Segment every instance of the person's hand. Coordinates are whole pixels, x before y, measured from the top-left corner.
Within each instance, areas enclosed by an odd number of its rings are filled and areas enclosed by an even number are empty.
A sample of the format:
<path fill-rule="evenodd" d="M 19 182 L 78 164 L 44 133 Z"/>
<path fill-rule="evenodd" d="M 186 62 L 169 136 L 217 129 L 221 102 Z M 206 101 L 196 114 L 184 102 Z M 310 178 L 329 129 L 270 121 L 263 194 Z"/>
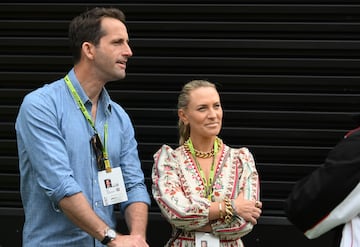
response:
<path fill-rule="evenodd" d="M 242 191 L 237 198 L 235 198 L 233 202 L 235 213 L 246 221 L 250 222 L 254 225 L 257 224 L 257 219 L 260 217 L 261 213 L 262 204 L 260 201 L 248 200 L 244 199 L 244 195 Z"/>
<path fill-rule="evenodd" d="M 147 244 L 145 239 L 140 235 L 120 235 L 118 234 L 115 239 L 108 244 L 109 247 L 149 247 L 149 245 Z"/>

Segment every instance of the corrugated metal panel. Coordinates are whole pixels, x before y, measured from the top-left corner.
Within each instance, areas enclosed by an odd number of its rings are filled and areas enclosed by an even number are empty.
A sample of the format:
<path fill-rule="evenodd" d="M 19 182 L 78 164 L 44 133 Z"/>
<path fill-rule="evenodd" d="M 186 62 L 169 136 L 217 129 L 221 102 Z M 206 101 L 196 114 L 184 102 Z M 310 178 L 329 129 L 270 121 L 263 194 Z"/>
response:
<path fill-rule="evenodd" d="M 127 78 L 123 81 L 109 84 L 108 88 L 113 98 L 125 107 L 134 121 L 141 157 L 149 188 L 153 154 L 164 142 L 176 147 L 177 133 L 176 101 L 178 93 L 184 83 L 195 78 L 204 78 L 217 83 L 225 111 L 224 128 L 221 135 L 225 142 L 233 146 L 248 146 L 253 153 L 262 179 L 262 199 L 264 203 L 264 222 L 279 222 L 270 219 L 284 220 L 283 202 L 295 181 L 304 176 L 320 165 L 327 153 L 347 131 L 355 126 L 350 115 L 359 111 L 360 95 L 360 4 L 356 1 L 292 1 L 261 1 L 120 1 L 107 1 L 100 4 L 119 7 L 126 13 L 134 57 L 130 59 Z M 55 2 L 0 3 L 0 164 L 0 208 L 22 208 L 19 193 L 17 159 L 14 124 L 19 104 L 26 93 L 43 84 L 63 76 L 71 67 L 71 58 L 67 46 L 67 27 L 72 17 L 90 6 L 100 5 L 95 1 L 74 2 L 70 1 Z M 159 212 L 154 203 L 150 212 Z"/>

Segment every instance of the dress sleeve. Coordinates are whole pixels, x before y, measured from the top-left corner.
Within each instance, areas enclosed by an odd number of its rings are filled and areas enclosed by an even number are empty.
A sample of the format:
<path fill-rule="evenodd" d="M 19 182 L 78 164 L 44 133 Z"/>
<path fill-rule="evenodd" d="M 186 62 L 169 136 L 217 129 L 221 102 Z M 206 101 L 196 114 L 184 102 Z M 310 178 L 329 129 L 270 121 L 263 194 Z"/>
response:
<path fill-rule="evenodd" d="M 235 169 L 237 177 L 237 183 L 234 185 L 232 193 L 229 197 L 232 199 L 237 197 L 239 193 L 244 192 L 244 198 L 248 200 L 259 200 L 260 193 L 259 186 L 259 178 L 255 163 L 253 156 L 250 151 L 246 148 L 242 148 L 238 149 L 232 149 L 235 164 L 236 168 Z M 249 222 L 247 222 L 239 216 L 237 216 L 232 218 L 232 221 L 226 225 L 224 221 L 218 220 L 212 225 L 215 235 L 227 235 L 238 238 L 243 236 L 249 233 L 253 229 L 253 225 Z"/>
<path fill-rule="evenodd" d="M 152 173 L 152 181 L 153 179 L 152 191 L 154 199 L 157 203 L 162 213 L 169 222 L 177 228 L 183 229 L 187 231 L 194 230 L 208 223 L 209 222 L 208 217 L 210 202 L 206 199 L 195 193 L 188 193 L 190 185 L 188 186 L 189 181 L 185 181 L 182 170 L 186 165 L 177 151 L 172 150 L 169 146 L 163 145 L 154 155 L 154 163 Z"/>

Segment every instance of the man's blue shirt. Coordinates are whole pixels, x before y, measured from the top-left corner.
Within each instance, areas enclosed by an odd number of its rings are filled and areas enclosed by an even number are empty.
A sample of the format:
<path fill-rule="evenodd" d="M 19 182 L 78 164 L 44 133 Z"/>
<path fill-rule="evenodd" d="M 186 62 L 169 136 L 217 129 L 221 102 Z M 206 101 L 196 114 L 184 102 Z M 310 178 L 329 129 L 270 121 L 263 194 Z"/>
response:
<path fill-rule="evenodd" d="M 18 145 L 21 195 L 25 213 L 25 222 L 23 232 L 23 246 L 103 246 L 99 242 L 77 227 L 59 210 L 58 203 L 62 198 L 81 192 L 85 195 L 96 214 L 112 227 L 116 227 L 116 219 L 113 206 L 103 206 L 98 179 L 98 173 L 95 155 L 91 146 L 90 139 L 94 134 L 94 130 L 84 116 L 63 79 L 60 79 L 28 94 L 22 102 L 16 122 L 17 143 Z M 121 167 L 128 196 L 128 201 L 120 203 L 121 212 L 132 202 L 143 202 L 150 205 L 150 198 L 144 182 L 144 177 L 138 155 L 137 143 L 134 137 L 134 130 L 130 118 L 121 106 L 111 100 L 106 90 L 103 89 L 98 102 L 95 127 L 103 141 L 104 134 L 104 124 L 108 122 L 108 136 L 106 145 L 112 167 Z M 67 74 L 90 115 L 92 104 L 79 83 L 73 69 Z"/>

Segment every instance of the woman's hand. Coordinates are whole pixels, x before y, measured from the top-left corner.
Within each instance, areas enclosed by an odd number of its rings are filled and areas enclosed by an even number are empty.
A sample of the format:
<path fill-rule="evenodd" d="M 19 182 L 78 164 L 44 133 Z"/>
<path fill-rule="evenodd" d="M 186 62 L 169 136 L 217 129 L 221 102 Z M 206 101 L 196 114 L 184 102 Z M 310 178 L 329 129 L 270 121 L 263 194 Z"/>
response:
<path fill-rule="evenodd" d="M 234 213 L 242 218 L 246 221 L 250 222 L 254 225 L 257 224 L 257 220 L 260 216 L 262 212 L 261 207 L 262 209 L 262 204 L 260 201 L 248 200 L 244 199 L 244 195 L 242 191 L 238 196 L 237 198 L 233 199 L 233 204 L 235 212 Z"/>

